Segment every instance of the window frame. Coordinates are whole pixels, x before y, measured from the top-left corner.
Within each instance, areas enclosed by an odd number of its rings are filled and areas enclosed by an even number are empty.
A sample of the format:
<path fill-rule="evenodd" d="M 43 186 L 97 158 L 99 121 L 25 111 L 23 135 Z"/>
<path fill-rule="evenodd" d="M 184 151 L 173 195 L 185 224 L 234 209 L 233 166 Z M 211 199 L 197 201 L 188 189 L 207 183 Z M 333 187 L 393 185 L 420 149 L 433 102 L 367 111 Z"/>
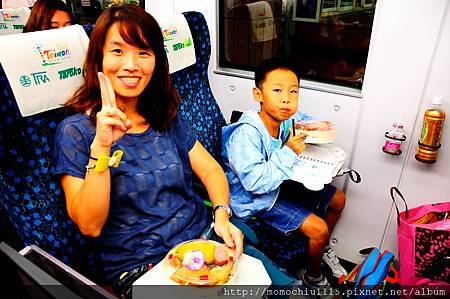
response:
<path fill-rule="evenodd" d="M 364 8 L 370 8 L 374 6 L 375 4 L 375 0 L 361 0 L 361 6 Z M 369 3 L 366 3 L 367 2 Z"/>
<path fill-rule="evenodd" d="M 340 0 L 334 0 L 335 4 L 333 7 L 323 8 L 323 6 L 325 2 L 322 0 L 320 0 L 321 4 L 321 12 L 324 13 L 329 13 L 336 12 L 338 11 L 339 3 L 340 5 Z"/>
<path fill-rule="evenodd" d="M 221 56 L 220 48 L 221 44 L 220 37 L 220 10 L 221 12 L 220 3 L 221 0 L 216 0 L 216 39 L 215 44 L 216 48 L 215 67 L 212 71 L 214 74 L 221 75 L 246 79 L 254 80 L 254 72 L 250 71 L 220 66 L 220 54 Z M 364 82 L 361 88 L 362 89 L 345 86 L 338 85 L 336 84 L 326 83 L 310 80 L 300 78 L 300 88 L 330 93 L 352 97 L 360 99 L 362 98 L 362 91 L 364 87 Z M 336 3 L 339 4 L 341 0 L 336 0 Z M 322 0 L 320 1 L 320 5 L 322 5 Z"/>
<path fill-rule="evenodd" d="M 313 22 L 318 23 L 320 19 L 321 1 L 322 0 L 317 0 L 315 18 L 309 18 L 301 17 L 297 17 L 297 2 L 301 0 L 294 0 L 293 5 L 293 11 L 292 20 L 294 21 Z"/>
<path fill-rule="evenodd" d="M 339 12 L 343 12 L 352 11 L 354 8 L 355 2 L 354 0 L 350 1 L 353 2 L 349 5 L 347 5 L 343 6 L 342 3 L 343 5 L 343 0 L 339 0 L 338 3 L 338 10 Z"/>

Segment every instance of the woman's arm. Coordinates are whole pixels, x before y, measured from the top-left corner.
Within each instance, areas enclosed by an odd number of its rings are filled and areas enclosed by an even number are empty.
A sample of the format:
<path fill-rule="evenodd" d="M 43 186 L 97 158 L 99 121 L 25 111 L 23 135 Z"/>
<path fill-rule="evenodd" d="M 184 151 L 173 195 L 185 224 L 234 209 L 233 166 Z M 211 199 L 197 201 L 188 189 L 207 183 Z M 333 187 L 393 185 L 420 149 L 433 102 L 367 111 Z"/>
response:
<path fill-rule="evenodd" d="M 111 181 L 109 168 L 99 173 L 94 169 L 88 169 L 84 179 L 64 174 L 61 178 L 61 183 L 65 194 L 68 213 L 70 217 L 78 226 L 81 232 L 85 235 L 96 237 L 100 234 L 108 216 L 110 203 L 110 199 Z M 121 138 L 131 126 L 131 122 L 122 111 L 117 108 L 114 90 L 108 78 L 99 72 L 99 81 L 101 90 L 102 106 L 101 110 L 97 113 L 96 134 L 90 148 L 90 157 L 88 163 L 91 166 L 96 164 L 96 160 L 101 153 L 110 156 L 110 152 L 112 144 Z"/>
<path fill-rule="evenodd" d="M 229 205 L 229 189 L 226 177 L 221 167 L 217 162 L 201 144 L 197 140 L 193 147 L 189 152 L 189 158 L 193 171 L 199 178 L 207 190 L 209 197 L 214 207 L 218 205 Z M 215 213 L 215 231 L 224 241 L 227 246 L 231 247 L 235 247 L 237 257 L 241 255 L 243 250 L 243 237 L 242 232 L 229 221 L 228 215 L 224 209 L 217 209 Z"/>
<path fill-rule="evenodd" d="M 109 213 L 110 195 L 110 173 L 109 168 L 101 173 L 96 172 L 94 169 L 90 169 L 86 174 L 84 179 L 64 174 L 61 178 L 61 183 L 65 194 L 67 209 L 69 216 L 78 226 L 81 232 L 85 235 L 93 237 L 97 237 L 100 233 Z M 99 152 L 110 153 L 109 149 L 100 150 L 92 148 L 90 156 L 97 157 Z M 94 165 L 96 161 L 89 158 L 88 165 Z"/>

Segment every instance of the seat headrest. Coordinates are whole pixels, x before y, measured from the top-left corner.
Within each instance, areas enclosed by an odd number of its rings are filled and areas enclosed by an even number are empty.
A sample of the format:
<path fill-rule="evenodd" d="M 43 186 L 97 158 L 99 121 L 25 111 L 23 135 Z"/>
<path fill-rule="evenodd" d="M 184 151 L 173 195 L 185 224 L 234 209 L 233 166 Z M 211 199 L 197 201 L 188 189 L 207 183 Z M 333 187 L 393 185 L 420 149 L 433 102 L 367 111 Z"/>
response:
<path fill-rule="evenodd" d="M 82 26 L 78 25 L 73 25 L 59 29 L 0 36 L 0 44 L 5 46 L 0 47 L 0 60 L 15 97 L 20 111 L 23 116 L 27 116 L 60 107 L 84 81 L 82 71 L 89 40 Z"/>
<path fill-rule="evenodd" d="M 268 1 L 259 1 L 252 3 L 246 4 L 249 10 L 251 30 L 252 42 L 262 42 L 270 40 L 277 38 L 277 35 L 273 15 L 271 7 Z"/>
<path fill-rule="evenodd" d="M 0 9 L 0 35 L 4 35 L 18 33 L 22 33 L 24 27 L 30 15 L 31 11 L 28 7 L 21 7 L 19 8 L 6 8 Z"/>
<path fill-rule="evenodd" d="M 156 16 L 156 18 L 163 34 L 164 39 L 164 43 L 169 64 L 169 68 L 170 74 L 190 66 L 196 62 L 195 49 L 191 32 L 188 24 L 185 18 L 182 14 L 177 15 L 163 16 Z"/>
<path fill-rule="evenodd" d="M 28 7 L 32 7 L 36 1 L 37 0 L 2 0 L 2 8 L 13 8 Z"/>

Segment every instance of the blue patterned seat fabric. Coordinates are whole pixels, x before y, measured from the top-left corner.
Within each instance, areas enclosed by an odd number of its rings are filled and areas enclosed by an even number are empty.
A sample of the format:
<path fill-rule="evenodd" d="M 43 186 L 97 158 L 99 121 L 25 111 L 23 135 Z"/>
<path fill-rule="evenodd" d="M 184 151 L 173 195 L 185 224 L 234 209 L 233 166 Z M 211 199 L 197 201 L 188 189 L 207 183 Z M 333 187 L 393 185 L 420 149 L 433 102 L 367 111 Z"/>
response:
<path fill-rule="evenodd" d="M 55 131 L 58 123 L 68 115 L 60 109 L 53 110 L 27 117 L 22 117 L 20 113 L 14 96 L 2 67 L 0 67 L 0 202 L 3 206 L 19 236 L 25 245 L 35 244 L 75 269 L 91 277 L 93 274 L 92 265 L 88 265 L 83 261 L 94 260 L 86 245 L 87 240 L 82 237 L 77 227 L 69 218 L 66 211 L 64 196 L 59 184 L 52 175 L 51 155 Z"/>
<path fill-rule="evenodd" d="M 257 247 L 271 259 L 277 263 L 277 265 L 286 270 L 294 276 L 296 275 L 299 268 L 304 266 L 305 258 L 305 254 L 307 250 L 307 238 L 299 232 L 295 232 L 286 236 L 258 219 L 246 219 L 245 224 L 250 227 L 257 236 L 258 242 Z"/>
<path fill-rule="evenodd" d="M 200 12 L 183 12 L 189 26 L 194 40 L 194 44 L 196 52 L 196 63 L 191 66 L 172 74 L 172 79 L 182 98 L 181 107 L 181 111 L 182 115 L 187 122 L 196 132 L 199 140 L 212 155 L 216 160 L 220 161 L 220 146 L 221 127 L 227 124 L 212 93 L 209 83 L 208 72 L 208 68 L 211 51 L 209 31 L 205 18 Z M 280 266 L 295 274 L 299 263 L 306 250 L 306 240 L 304 236 L 300 234 L 294 234 L 286 238 L 272 229 L 267 224 L 254 220 L 246 221 L 246 224 L 254 230 L 258 238 L 258 247 L 264 252 Z"/>
<path fill-rule="evenodd" d="M 82 25 L 82 26 L 86 33 L 88 37 L 90 37 L 93 30 L 95 26 L 95 24 L 89 23 L 85 24 Z"/>
<path fill-rule="evenodd" d="M 205 18 L 201 13 L 195 12 L 184 12 L 183 14 L 188 22 L 193 38 L 196 55 L 196 63 L 170 75 L 175 86 L 178 90 L 182 99 L 180 110 L 183 117 L 188 124 L 196 133 L 200 142 L 218 161 L 220 157 L 220 143 L 221 129 L 226 123 L 222 113 L 212 93 L 208 77 L 208 68 L 211 51 L 211 46 L 208 28 Z"/>

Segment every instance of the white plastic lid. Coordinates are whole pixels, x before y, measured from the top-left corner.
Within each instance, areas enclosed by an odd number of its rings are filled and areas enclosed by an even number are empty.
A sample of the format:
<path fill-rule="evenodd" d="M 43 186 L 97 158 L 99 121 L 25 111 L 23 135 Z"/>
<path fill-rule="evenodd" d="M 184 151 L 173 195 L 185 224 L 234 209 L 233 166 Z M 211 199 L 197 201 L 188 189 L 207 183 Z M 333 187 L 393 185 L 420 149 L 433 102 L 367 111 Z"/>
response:
<path fill-rule="evenodd" d="M 443 104 L 442 103 L 442 98 L 444 97 L 440 96 L 434 96 L 432 99 L 432 104 L 439 105 Z"/>

